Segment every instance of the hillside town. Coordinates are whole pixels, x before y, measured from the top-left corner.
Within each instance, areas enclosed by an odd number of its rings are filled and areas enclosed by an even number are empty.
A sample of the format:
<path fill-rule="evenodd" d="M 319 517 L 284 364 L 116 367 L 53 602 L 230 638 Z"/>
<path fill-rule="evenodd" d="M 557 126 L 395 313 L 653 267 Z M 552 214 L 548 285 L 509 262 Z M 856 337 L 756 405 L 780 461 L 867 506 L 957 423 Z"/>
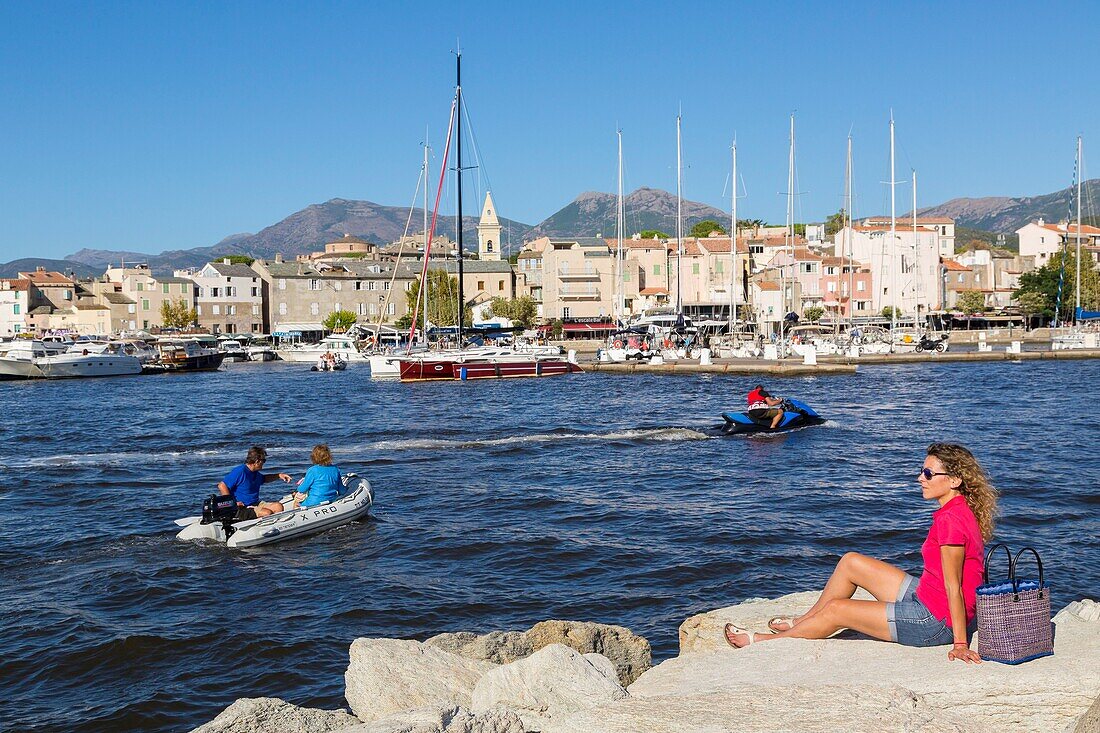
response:
<path fill-rule="evenodd" d="M 987 318 L 1023 322 L 1013 297 L 1023 275 L 1045 265 L 1065 247 L 1079 244 L 1094 269 L 1100 261 L 1100 228 L 1084 225 L 1035 221 L 1018 229 L 1019 252 L 993 247 L 958 247 L 955 222 L 948 218 L 903 218 L 865 217 L 828 232 L 824 224 L 791 227 L 758 225 L 739 228 L 735 242 L 719 227 L 706 236 L 677 239 L 633 234 L 620 240 L 598 234 L 533 239 L 509 258 L 502 250 L 502 228 L 490 192 L 481 207 L 476 250 L 464 253 L 462 291 L 475 320 L 492 318 L 493 299 L 530 298 L 538 320 L 527 327 L 555 323 L 561 336 L 605 337 L 630 318 L 678 304 L 684 314 L 698 320 L 729 321 L 734 307 L 736 320 L 755 323 L 760 334 L 773 334 L 790 312 L 809 322 L 868 321 L 889 313 L 922 325 L 930 315 L 989 313 Z M 411 295 L 424 267 L 425 234 L 420 232 L 391 243 L 374 243 L 348 235 L 324 244 L 318 251 L 288 259 L 278 254 L 269 260 L 227 255 L 198 267 L 161 274 L 143 263 L 119 263 L 92 279 L 41 268 L 0 280 L 0 337 L 157 333 L 168 327 L 190 326 L 212 335 L 273 336 L 318 340 L 329 330 L 323 321 L 331 312 L 349 311 L 364 328 L 391 327 L 411 317 Z M 456 244 L 450 238 L 435 236 L 427 268 L 457 279 Z M 189 324 L 165 316 L 174 311 L 192 316 Z M 620 299 L 621 321 L 616 324 L 616 298 Z"/>

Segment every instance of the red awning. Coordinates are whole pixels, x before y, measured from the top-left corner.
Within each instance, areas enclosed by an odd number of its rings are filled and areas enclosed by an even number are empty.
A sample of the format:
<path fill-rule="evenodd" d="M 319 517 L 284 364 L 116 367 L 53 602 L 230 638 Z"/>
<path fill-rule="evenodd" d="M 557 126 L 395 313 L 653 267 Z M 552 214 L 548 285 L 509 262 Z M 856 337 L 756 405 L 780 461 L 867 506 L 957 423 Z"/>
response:
<path fill-rule="evenodd" d="M 615 330 L 616 326 L 612 323 L 567 323 L 563 325 L 563 330 L 572 332 L 606 330 Z"/>

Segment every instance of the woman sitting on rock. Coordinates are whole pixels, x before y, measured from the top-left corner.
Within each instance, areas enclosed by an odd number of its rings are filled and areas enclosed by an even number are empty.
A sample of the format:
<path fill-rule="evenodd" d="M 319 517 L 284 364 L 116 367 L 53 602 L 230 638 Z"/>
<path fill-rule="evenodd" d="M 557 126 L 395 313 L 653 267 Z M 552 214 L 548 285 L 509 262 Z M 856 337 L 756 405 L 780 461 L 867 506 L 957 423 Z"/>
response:
<path fill-rule="evenodd" d="M 341 474 L 337 467 L 332 465 L 332 456 L 327 444 L 318 444 L 311 450 L 311 460 L 314 465 L 310 467 L 299 484 L 294 497 L 296 507 L 310 507 L 334 500 L 344 491 Z"/>
<path fill-rule="evenodd" d="M 790 618 L 774 618 L 767 624 L 773 633 L 753 633 L 732 624 L 725 625 L 725 638 L 736 649 L 758 642 L 781 638 L 825 639 L 845 627 L 879 639 L 920 647 L 953 644 L 947 659 L 981 663 L 980 655 L 969 648 L 968 635 L 974 628 L 977 586 L 982 582 L 984 542 L 993 534 L 997 495 L 986 474 L 969 450 L 959 445 L 937 443 L 930 446 L 918 478 L 925 500 L 936 500 L 940 507 L 933 512 L 931 527 L 922 548 L 924 567 L 920 580 L 889 564 L 854 552 L 846 553 L 840 560 L 816 603 L 803 615 Z M 852 600 L 857 587 L 867 590 L 877 601 Z"/>

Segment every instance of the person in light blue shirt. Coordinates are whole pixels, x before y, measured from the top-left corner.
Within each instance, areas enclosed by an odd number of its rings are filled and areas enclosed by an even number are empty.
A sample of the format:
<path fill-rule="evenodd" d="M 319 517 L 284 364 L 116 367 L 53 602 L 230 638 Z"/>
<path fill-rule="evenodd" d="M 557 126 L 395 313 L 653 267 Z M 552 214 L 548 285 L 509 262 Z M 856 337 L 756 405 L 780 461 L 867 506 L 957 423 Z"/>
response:
<path fill-rule="evenodd" d="M 310 507 L 334 500 L 340 496 L 344 490 L 341 473 L 337 466 L 332 465 L 332 455 L 327 445 L 319 444 L 312 449 L 311 460 L 314 465 L 309 468 L 299 485 L 295 494 L 295 505 L 301 507 Z"/>

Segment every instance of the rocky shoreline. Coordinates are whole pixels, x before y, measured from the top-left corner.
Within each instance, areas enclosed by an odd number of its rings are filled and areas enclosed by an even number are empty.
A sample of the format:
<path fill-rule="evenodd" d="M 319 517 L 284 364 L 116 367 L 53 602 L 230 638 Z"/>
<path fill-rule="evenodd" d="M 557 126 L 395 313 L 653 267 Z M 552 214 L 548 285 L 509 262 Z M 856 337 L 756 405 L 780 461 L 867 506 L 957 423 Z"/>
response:
<path fill-rule="evenodd" d="M 829 640 L 779 640 L 734 651 L 725 645 L 720 629 L 728 621 L 762 631 L 768 617 L 801 613 L 818 597 L 815 591 L 768 599 L 757 599 L 688 618 L 680 627 L 680 655 L 652 667 L 649 642 L 622 627 L 588 622 L 544 621 L 525 631 L 441 634 L 425 641 L 361 638 L 352 642 L 345 679 L 350 712 L 303 708 L 275 698 L 242 698 L 193 733 L 622 733 L 694 733 L 788 731 L 904 731 L 908 733 L 992 733 L 996 731 L 1043 731 L 1047 733 L 1100 733 L 1100 602 L 1085 600 L 1072 602 L 1056 615 L 1055 655 L 1017 666 L 988 663 L 977 666 L 947 661 L 943 648 L 915 649 L 845 634 Z"/>

